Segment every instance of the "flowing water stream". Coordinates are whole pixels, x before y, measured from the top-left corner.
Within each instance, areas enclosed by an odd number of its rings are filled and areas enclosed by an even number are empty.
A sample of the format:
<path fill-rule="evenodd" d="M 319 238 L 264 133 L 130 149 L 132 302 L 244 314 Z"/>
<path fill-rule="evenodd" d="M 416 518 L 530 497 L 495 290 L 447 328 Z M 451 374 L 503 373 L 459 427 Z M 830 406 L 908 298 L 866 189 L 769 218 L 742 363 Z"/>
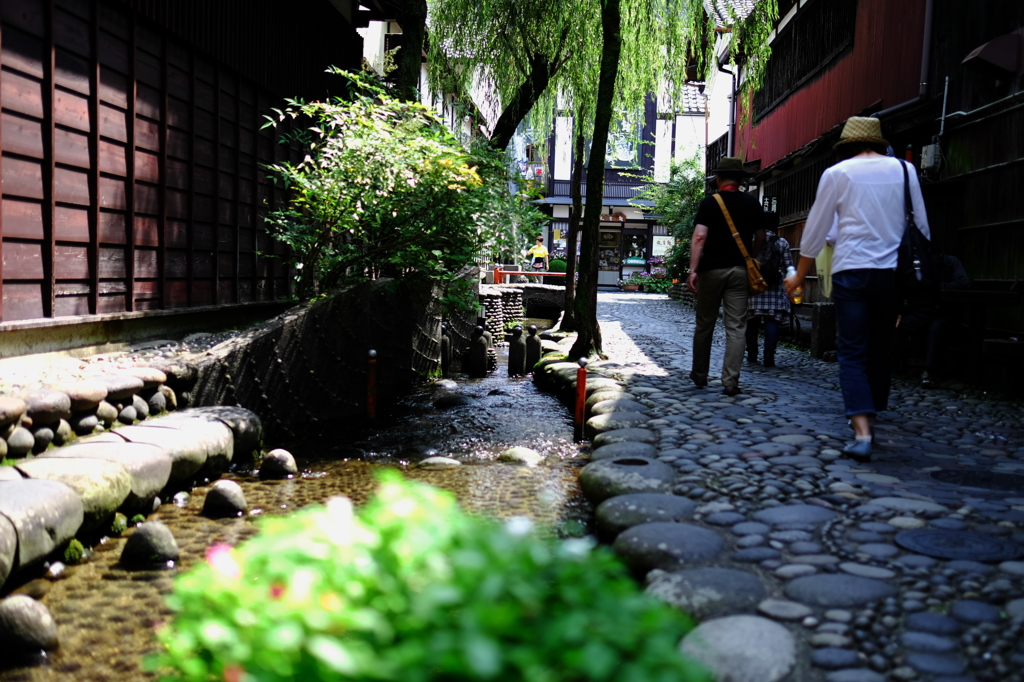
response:
<path fill-rule="evenodd" d="M 123 681 L 153 679 L 142 667 L 143 656 L 154 650 L 153 627 L 171 616 L 163 601 L 177 573 L 204 559 L 205 549 L 217 541 L 235 545 L 256 533 L 259 516 L 283 514 L 345 494 L 360 505 L 374 488 L 374 473 L 382 467 L 398 468 L 409 477 L 452 491 L 470 513 L 502 518 L 526 516 L 552 534 L 575 534 L 588 523 L 592 511 L 578 491 L 577 474 L 584 461 L 574 440 L 570 411 L 554 397 L 537 390 L 530 379 L 506 377 L 504 350 L 499 349 L 499 369 L 484 379 L 455 378 L 457 386 L 424 388 L 406 399 L 386 422 L 339 442 L 267 443 L 268 447 L 287 447 L 295 456 L 302 474 L 289 481 L 260 481 L 253 471 L 234 471 L 224 476 L 241 484 L 251 513 L 240 519 L 208 519 L 200 515 L 209 485 L 194 489 L 187 498 L 163 504 L 149 519 L 162 521 L 172 530 L 181 551 L 176 570 L 156 572 L 127 572 L 117 564 L 126 537 L 112 538 L 98 546 L 85 564 L 67 568 L 57 579 L 37 579 L 19 588 L 44 602 L 58 624 L 61 648 L 33 666 L 12 666 L 0 659 L 0 682 L 79 679 Z M 512 446 L 530 447 L 546 457 L 542 466 L 530 467 L 497 462 L 498 454 Z M 431 403 L 445 391 L 473 397 L 475 404 L 441 411 Z M 458 459 L 462 466 L 432 471 L 417 464 L 433 454 Z"/>

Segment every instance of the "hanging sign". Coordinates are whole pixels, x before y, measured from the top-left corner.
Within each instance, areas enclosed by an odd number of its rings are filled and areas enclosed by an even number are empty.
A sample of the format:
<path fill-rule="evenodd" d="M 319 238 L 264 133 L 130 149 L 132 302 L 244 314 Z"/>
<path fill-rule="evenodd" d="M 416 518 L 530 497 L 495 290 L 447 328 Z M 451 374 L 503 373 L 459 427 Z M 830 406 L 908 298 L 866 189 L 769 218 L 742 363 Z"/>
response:
<path fill-rule="evenodd" d="M 652 252 L 652 256 L 661 256 L 667 253 L 670 247 L 672 247 L 675 243 L 675 238 L 672 236 L 653 236 Z"/>
<path fill-rule="evenodd" d="M 646 265 L 646 260 L 642 257 L 629 257 L 624 260 L 624 265 Z"/>

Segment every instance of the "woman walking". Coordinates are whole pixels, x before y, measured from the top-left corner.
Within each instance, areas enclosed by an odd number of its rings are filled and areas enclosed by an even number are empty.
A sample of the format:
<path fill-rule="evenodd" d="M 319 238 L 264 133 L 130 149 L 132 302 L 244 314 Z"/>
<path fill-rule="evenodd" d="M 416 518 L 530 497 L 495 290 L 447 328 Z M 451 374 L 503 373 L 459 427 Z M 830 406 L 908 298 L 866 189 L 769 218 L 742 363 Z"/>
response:
<path fill-rule="evenodd" d="M 747 308 L 746 346 L 748 363 L 756 363 L 758 359 L 758 337 L 760 329 L 764 328 L 764 341 L 763 364 L 766 368 L 775 367 L 775 354 L 781 327 L 788 325 L 791 306 L 783 281 L 786 269 L 793 265 L 789 242 L 777 234 L 778 216 L 772 212 L 765 212 L 766 241 L 756 258 L 761 264 L 762 275 L 769 285 L 769 289 L 762 293 L 749 296 Z"/>
<path fill-rule="evenodd" d="M 897 318 L 899 297 L 896 287 L 897 252 L 906 225 L 904 184 L 907 176 L 914 218 L 923 235 L 931 238 L 918 178 L 911 164 L 886 156 L 889 144 L 882 136 L 880 122 L 873 118 L 851 117 L 846 123 L 835 148 L 842 160 L 824 171 L 801 238 L 801 258 L 796 274 L 784 282 L 790 294 L 803 285 L 804 278 L 823 247 L 834 219 L 838 227 L 832 265 L 832 283 L 838 332 L 837 344 L 844 409 L 854 429 L 854 440 L 843 447 L 843 454 L 862 461 L 871 459 L 875 414 L 887 408 L 890 387 L 889 340 Z"/>

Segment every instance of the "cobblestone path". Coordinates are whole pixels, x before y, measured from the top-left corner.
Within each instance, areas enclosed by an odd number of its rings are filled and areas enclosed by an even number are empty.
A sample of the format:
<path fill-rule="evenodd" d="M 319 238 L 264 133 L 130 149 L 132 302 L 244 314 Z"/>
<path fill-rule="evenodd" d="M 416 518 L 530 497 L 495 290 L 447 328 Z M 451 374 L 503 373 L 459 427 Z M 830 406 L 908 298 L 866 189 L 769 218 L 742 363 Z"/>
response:
<path fill-rule="evenodd" d="M 715 531 L 724 541 L 712 559 L 647 573 L 648 590 L 694 614 L 701 623 L 682 646 L 699 653 L 728 680 L 853 682 L 920 681 L 926 682 L 1021 681 L 1024 677 L 1024 415 L 1021 404 L 974 393 L 924 389 L 896 381 L 889 410 L 878 417 L 878 444 L 870 464 L 842 458 L 840 449 L 852 434 L 843 415 L 837 366 L 780 346 L 773 369 L 745 362 L 738 397 L 724 397 L 718 380 L 725 334 L 719 323 L 711 362 L 712 384 L 701 390 L 689 380 L 694 315 L 691 309 L 664 296 L 619 293 L 599 295 L 599 314 L 608 361 L 599 370 L 622 381 L 627 392 L 648 406 L 658 459 L 674 469 L 674 493 L 693 504 L 687 525 Z M 615 541 L 616 548 L 629 553 L 624 531 Z M 663 549 L 672 539 L 650 539 Z"/>

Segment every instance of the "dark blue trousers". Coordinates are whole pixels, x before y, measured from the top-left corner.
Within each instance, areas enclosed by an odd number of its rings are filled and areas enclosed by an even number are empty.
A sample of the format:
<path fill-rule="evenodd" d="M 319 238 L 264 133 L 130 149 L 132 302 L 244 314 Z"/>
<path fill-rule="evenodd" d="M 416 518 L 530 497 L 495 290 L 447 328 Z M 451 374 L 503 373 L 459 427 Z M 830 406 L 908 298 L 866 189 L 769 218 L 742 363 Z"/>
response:
<path fill-rule="evenodd" d="M 891 381 L 889 364 L 890 338 L 896 322 L 898 311 L 895 271 L 887 269 L 857 269 L 837 272 L 832 275 L 833 291 L 838 332 L 837 345 L 841 386 L 846 416 L 865 414 L 872 415 L 887 408 Z"/>

